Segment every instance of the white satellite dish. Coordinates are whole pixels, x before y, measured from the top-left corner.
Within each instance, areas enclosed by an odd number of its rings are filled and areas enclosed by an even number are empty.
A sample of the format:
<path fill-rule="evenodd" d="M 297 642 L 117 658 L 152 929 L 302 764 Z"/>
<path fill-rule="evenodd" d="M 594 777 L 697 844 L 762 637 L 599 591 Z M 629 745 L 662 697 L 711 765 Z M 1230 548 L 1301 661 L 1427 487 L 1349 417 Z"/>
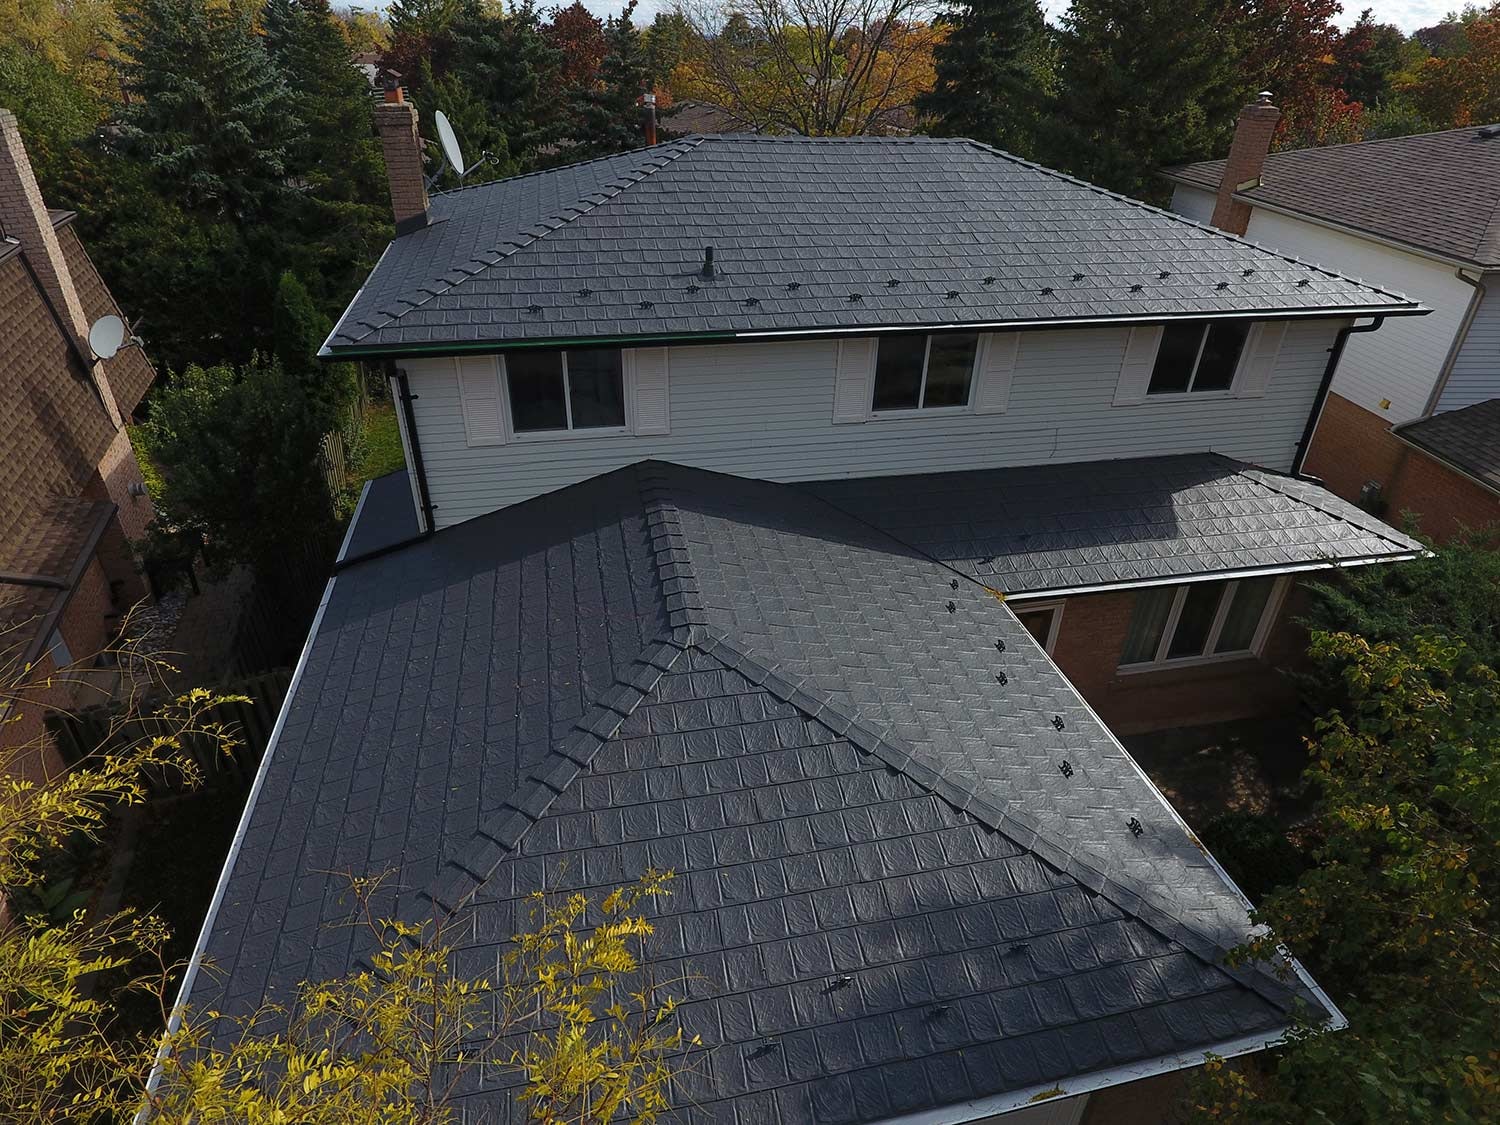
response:
<path fill-rule="evenodd" d="M 111 359 L 120 351 L 126 340 L 127 330 L 125 323 L 120 317 L 113 315 L 106 315 L 94 322 L 88 331 L 88 343 L 93 354 L 97 359 L 106 360 Z"/>
<path fill-rule="evenodd" d="M 447 117 L 442 111 L 438 109 L 435 113 L 435 125 L 443 153 L 449 165 L 458 177 L 463 178 L 467 169 L 457 138 Z"/>

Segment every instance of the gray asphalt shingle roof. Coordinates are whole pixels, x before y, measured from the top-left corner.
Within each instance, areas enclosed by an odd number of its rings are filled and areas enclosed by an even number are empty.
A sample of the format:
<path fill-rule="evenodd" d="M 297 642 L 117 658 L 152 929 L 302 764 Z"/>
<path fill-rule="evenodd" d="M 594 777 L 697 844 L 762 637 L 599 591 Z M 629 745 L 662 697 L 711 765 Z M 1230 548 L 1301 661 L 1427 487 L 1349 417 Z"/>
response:
<path fill-rule="evenodd" d="M 1402 438 L 1459 468 L 1496 491 L 1500 491 L 1500 397 L 1398 426 L 1395 430 Z"/>
<path fill-rule="evenodd" d="M 1211 453 L 1150 458 L 816 482 L 800 486 L 929 554 L 1011 595 L 1281 567 L 1390 558 L 1423 550 L 1421 544 L 1316 485 Z"/>
<path fill-rule="evenodd" d="M 433 225 L 393 241 L 327 342 L 332 353 L 384 354 L 406 350 L 450 350 L 562 339 L 657 338 L 917 326 L 1163 318 L 1220 314 L 1420 311 L 1415 303 L 971 142 L 921 137 L 819 139 L 733 135 L 696 136 L 600 160 L 470 188 L 433 198 Z M 701 276 L 705 246 L 715 249 L 714 278 Z"/>
<path fill-rule="evenodd" d="M 1244 904 L 1169 807 L 1009 611 L 987 589 L 804 490 L 647 461 L 458 526 L 338 574 L 314 636 L 206 945 L 225 976 L 194 988 L 192 1002 L 242 1009 L 308 978 L 345 972 L 357 953 L 333 872 L 399 872 L 399 911 L 424 917 L 433 905 L 473 916 L 459 957 L 478 969 L 516 927 L 517 898 L 535 889 L 608 888 L 654 865 L 679 872 L 674 895 L 657 908 L 662 973 L 686 973 L 684 1020 L 711 1048 L 679 1093 L 685 1120 L 856 1122 L 1059 1082 L 1096 1070 L 1278 1031 L 1296 1002 L 1321 1003 L 1303 984 L 1222 962 L 1249 929 Z M 504 1082 L 465 1088 L 471 1119 L 521 1120 Z"/>
<path fill-rule="evenodd" d="M 1431 133 L 1272 153 L 1267 157 L 1259 186 L 1237 193 L 1243 200 L 1275 206 L 1365 232 L 1396 242 L 1491 269 L 1500 266 L 1500 134 L 1484 136 L 1479 125 Z M 1218 188 L 1225 161 L 1216 159 L 1166 170 L 1167 178 L 1215 193 Z"/>

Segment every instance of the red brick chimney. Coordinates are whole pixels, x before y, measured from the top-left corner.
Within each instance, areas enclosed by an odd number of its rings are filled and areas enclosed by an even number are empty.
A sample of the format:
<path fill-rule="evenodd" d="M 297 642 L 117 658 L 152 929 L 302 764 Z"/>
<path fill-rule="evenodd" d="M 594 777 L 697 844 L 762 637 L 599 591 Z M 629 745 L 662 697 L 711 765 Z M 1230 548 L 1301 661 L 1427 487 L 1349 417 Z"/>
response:
<path fill-rule="evenodd" d="M 429 199 L 426 187 L 417 112 L 414 106 L 406 100 L 398 76 L 391 74 L 387 79 L 384 100 L 375 107 L 375 122 L 382 144 L 394 217 L 398 236 L 425 227 L 428 222 Z"/>
<path fill-rule="evenodd" d="M 94 359 L 88 343 L 89 322 L 21 138 L 16 117 L 10 110 L 0 109 L 0 233 L 19 242 L 22 254 L 85 369 L 95 383 L 106 410 L 117 427 L 122 424 L 118 407 L 102 366 Z"/>
<path fill-rule="evenodd" d="M 1244 107 L 1239 116 L 1234 136 L 1219 186 L 1211 223 L 1220 229 L 1241 235 L 1246 233 L 1252 207 L 1233 199 L 1234 193 L 1257 186 L 1280 114 L 1279 109 L 1272 105 L 1270 92 L 1264 91 L 1258 95 L 1257 101 Z"/>

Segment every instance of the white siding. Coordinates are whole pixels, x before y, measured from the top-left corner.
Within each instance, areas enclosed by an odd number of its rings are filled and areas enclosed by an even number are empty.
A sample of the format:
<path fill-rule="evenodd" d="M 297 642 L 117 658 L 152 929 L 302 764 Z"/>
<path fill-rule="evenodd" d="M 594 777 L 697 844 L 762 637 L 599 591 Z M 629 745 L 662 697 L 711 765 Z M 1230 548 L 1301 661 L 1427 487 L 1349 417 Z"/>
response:
<path fill-rule="evenodd" d="M 1433 412 L 1438 413 L 1468 406 L 1500 396 L 1500 274 L 1490 274 L 1485 278 L 1486 290 Z"/>
<path fill-rule="evenodd" d="M 1216 200 L 1216 194 L 1204 190 L 1182 185 L 1175 185 L 1170 210 L 1206 225 L 1210 224 Z"/>
<path fill-rule="evenodd" d="M 670 434 L 659 436 L 575 435 L 489 446 L 467 446 L 453 360 L 408 361 L 419 435 L 438 527 L 452 524 L 650 457 L 743 475 L 781 481 L 996 467 L 1060 461 L 1096 460 L 1212 450 L 1277 469 L 1288 468 L 1308 415 L 1339 321 L 1301 321 L 1290 325 L 1264 398 L 1172 396 L 1129 406 L 1112 406 L 1128 333 L 1123 327 L 1022 332 L 1005 414 L 946 413 L 880 418 L 857 424 L 835 424 L 832 416 L 838 344 L 831 340 L 670 348 Z"/>
<path fill-rule="evenodd" d="M 1454 276 L 1456 268 L 1256 207 L 1247 226 L 1249 240 L 1414 298 L 1434 311 L 1423 317 L 1390 317 L 1376 333 L 1351 335 L 1333 383 L 1333 391 L 1395 424 L 1422 416 L 1469 303 L 1472 288 Z M 1380 407 L 1382 399 L 1391 401 L 1389 409 Z"/>

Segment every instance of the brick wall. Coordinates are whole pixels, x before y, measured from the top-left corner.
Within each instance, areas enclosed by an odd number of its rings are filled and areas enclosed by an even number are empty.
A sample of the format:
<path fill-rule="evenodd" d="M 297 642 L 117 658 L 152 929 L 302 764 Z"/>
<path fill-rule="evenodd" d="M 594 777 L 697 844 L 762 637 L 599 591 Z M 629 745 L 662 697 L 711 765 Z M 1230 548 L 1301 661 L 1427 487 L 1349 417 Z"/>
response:
<path fill-rule="evenodd" d="M 1473 528 L 1500 521 L 1500 498 L 1393 436 L 1388 421 L 1335 394 L 1330 394 L 1310 448 L 1305 471 L 1324 480 L 1330 491 L 1357 503 L 1362 485 L 1372 480 L 1380 482 L 1385 503 L 1384 519 L 1396 526 L 1404 524 L 1403 513 L 1413 513 L 1419 530 L 1441 543 L 1450 538 L 1462 524 Z"/>
<path fill-rule="evenodd" d="M 1261 657 L 1185 667 L 1122 674 L 1117 670 L 1134 604 L 1135 592 L 1123 591 L 1068 597 L 1052 658 L 1112 730 L 1124 734 L 1273 714 L 1295 705 L 1295 690 L 1278 668 L 1297 665 L 1307 644 L 1302 630 L 1289 620 L 1300 612 L 1300 596 L 1295 589 L 1285 601 Z"/>
<path fill-rule="evenodd" d="M 101 277 L 72 226 L 68 225 L 57 230 L 58 239 L 84 311 L 91 323 L 104 315 L 114 314 L 126 319 Z M 127 420 L 155 379 L 155 371 L 141 347 L 125 347 L 114 359 L 101 363 L 121 413 Z"/>
<path fill-rule="evenodd" d="M 1330 393 L 1315 432 L 1304 467 L 1306 473 L 1321 478 L 1333 493 L 1355 503 L 1365 482 L 1373 480 L 1389 485 L 1407 447 L 1390 432 L 1390 421 L 1370 412 L 1337 394 Z"/>
<path fill-rule="evenodd" d="M 1448 541 L 1463 527 L 1476 528 L 1500 521 L 1500 496 L 1415 449 L 1408 449 L 1408 454 L 1387 494 L 1389 505 L 1387 518 L 1399 522 L 1406 511 L 1415 513 L 1421 531 L 1440 543 Z"/>

